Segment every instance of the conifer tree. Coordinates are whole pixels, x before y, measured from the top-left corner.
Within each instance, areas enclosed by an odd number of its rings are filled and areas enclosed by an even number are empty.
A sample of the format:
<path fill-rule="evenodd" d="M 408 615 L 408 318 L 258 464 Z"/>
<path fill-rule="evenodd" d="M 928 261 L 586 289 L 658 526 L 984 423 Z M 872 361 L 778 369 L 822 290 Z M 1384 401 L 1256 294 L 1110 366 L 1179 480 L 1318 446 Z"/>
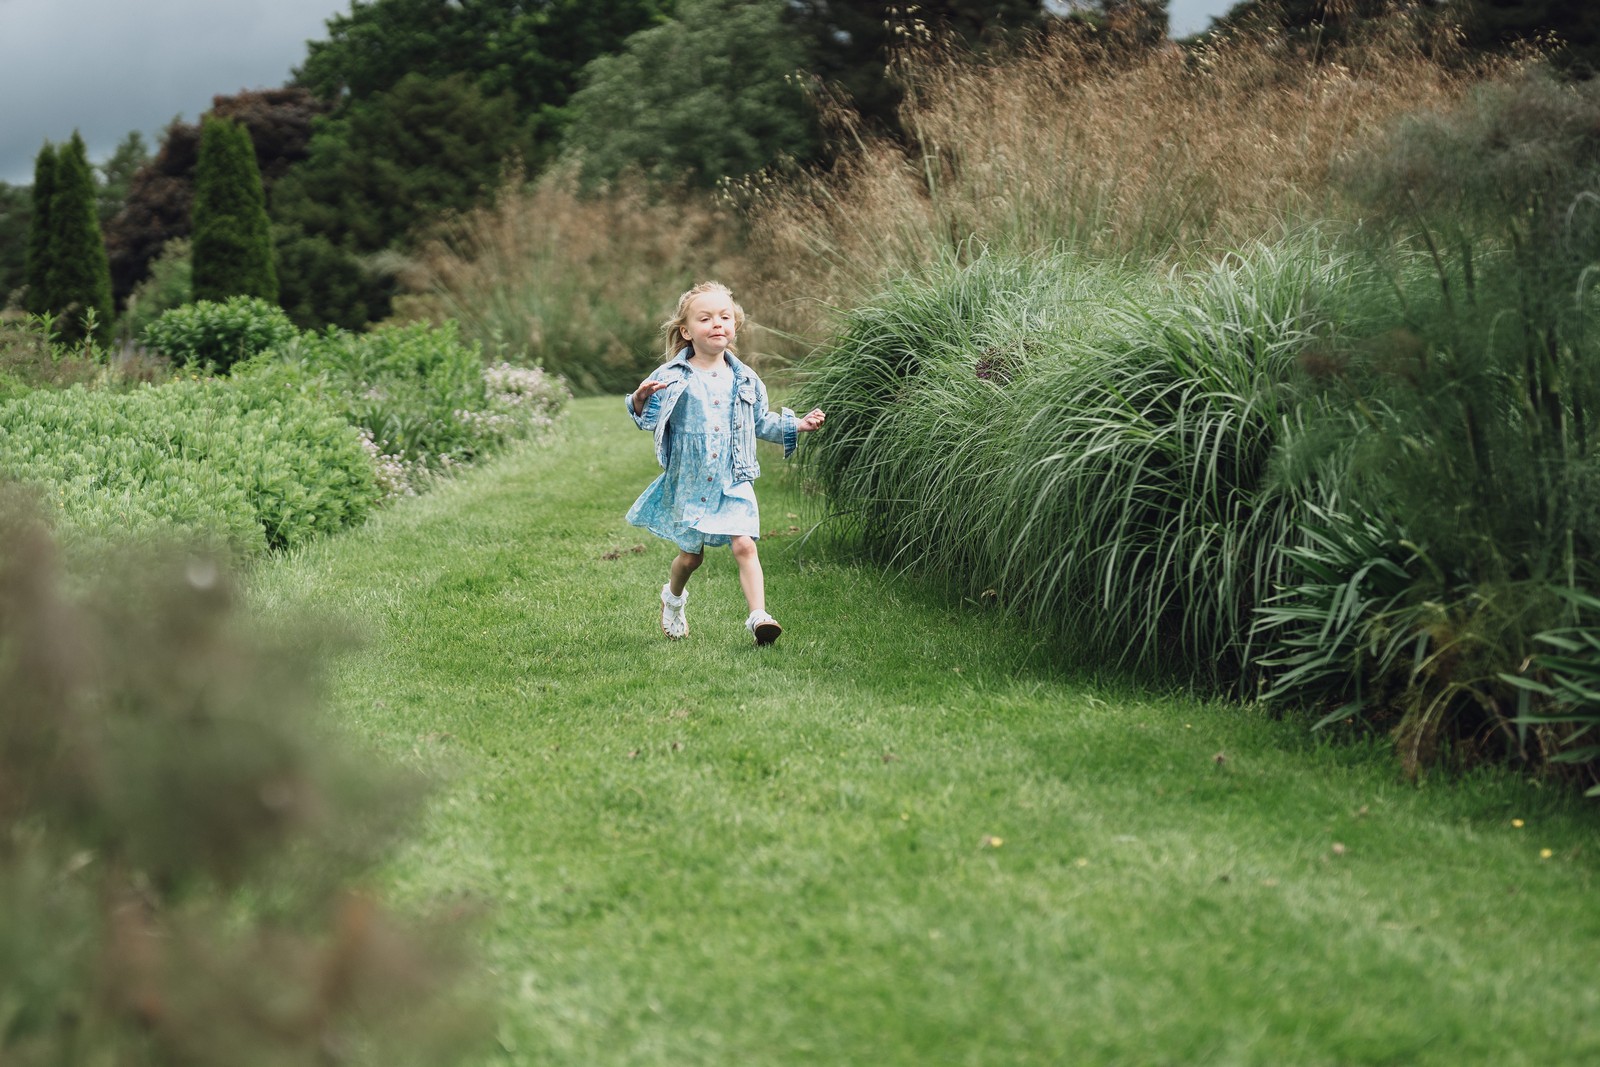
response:
<path fill-rule="evenodd" d="M 89 311 L 94 311 L 96 337 L 108 337 L 113 315 L 109 262 L 99 225 L 95 184 L 83 140 L 75 130 L 71 141 L 57 152 L 53 191 L 49 202 L 46 286 L 50 310 L 60 316 L 61 336 L 70 342 L 84 339 L 84 318 Z"/>
<path fill-rule="evenodd" d="M 48 283 L 50 230 L 49 217 L 50 202 L 54 192 L 57 163 L 57 153 L 55 147 L 47 142 L 36 157 L 32 197 L 32 215 L 27 244 L 24 281 L 27 287 L 25 306 L 30 313 L 41 314 L 51 309 Z"/>
<path fill-rule="evenodd" d="M 193 247 L 193 298 L 220 301 L 236 295 L 254 296 L 276 303 L 279 298 L 279 285 L 273 262 L 273 247 L 262 184 L 249 131 L 231 120 L 208 118 L 203 125 L 196 174 L 195 196 L 192 211 Z"/>

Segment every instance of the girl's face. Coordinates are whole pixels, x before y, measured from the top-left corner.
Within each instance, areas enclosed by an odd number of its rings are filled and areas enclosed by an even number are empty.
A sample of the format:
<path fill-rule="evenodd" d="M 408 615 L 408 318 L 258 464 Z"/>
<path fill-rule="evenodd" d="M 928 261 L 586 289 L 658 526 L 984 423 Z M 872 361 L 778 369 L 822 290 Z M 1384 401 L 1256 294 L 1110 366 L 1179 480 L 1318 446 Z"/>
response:
<path fill-rule="evenodd" d="M 683 338 L 692 345 L 696 354 L 703 356 L 713 355 L 720 357 L 735 340 L 736 320 L 732 298 L 725 293 L 707 292 L 694 297 L 686 310 L 686 324 L 680 328 Z"/>

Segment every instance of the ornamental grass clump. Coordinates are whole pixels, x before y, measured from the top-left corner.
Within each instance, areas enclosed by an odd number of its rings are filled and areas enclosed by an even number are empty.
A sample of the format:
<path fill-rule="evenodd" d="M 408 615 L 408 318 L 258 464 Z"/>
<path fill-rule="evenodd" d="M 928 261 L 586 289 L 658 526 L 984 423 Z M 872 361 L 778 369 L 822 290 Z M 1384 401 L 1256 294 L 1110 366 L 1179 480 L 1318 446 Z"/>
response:
<path fill-rule="evenodd" d="M 737 219 L 702 192 L 657 189 L 635 176 L 625 176 L 594 193 L 583 193 L 571 168 L 556 168 L 529 185 L 513 175 L 492 203 L 446 221 L 418 254 L 411 293 L 396 299 L 396 318 L 459 323 L 463 339 L 522 363 L 536 361 L 583 393 L 630 390 L 657 364 L 659 325 L 675 295 L 706 276 L 740 277 L 744 271 L 732 267 L 739 243 Z"/>
<path fill-rule="evenodd" d="M 1491 61 L 1468 62 L 1428 21 L 1399 16 L 1371 24 L 1372 31 L 1335 49 L 1305 50 L 1272 33 L 1210 38 L 1194 48 L 1120 49 L 1106 36 L 1057 31 L 1002 59 L 913 47 L 893 68 L 907 89 L 900 122 L 910 138 L 904 143 L 868 134 L 847 110 L 832 115 L 846 149 L 830 168 L 801 180 L 747 182 L 744 188 L 752 225 L 750 268 L 776 325 L 810 338 L 827 333 L 831 312 L 871 299 L 889 280 L 981 243 L 982 247 L 1024 254 L 1067 248 L 1098 256 L 1181 264 L 1264 239 L 1338 212 L 1335 163 L 1409 111 L 1445 106 L 1500 66 Z"/>
<path fill-rule="evenodd" d="M 1301 491 L 1269 476 L 1274 448 L 1301 423 L 1298 362 L 1303 350 L 1333 333 L 1331 314 L 1353 266 L 1346 258 L 1304 240 L 1249 248 L 1225 265 L 1166 277 L 1073 256 L 978 255 L 968 266 L 951 262 L 907 280 L 848 315 L 843 333 L 808 367 L 802 403 L 830 411 L 830 433 L 807 445 L 806 457 L 845 523 L 871 552 L 892 564 L 952 577 L 959 593 L 1009 604 L 1056 634 L 1070 658 L 1116 662 L 1235 686 L 1250 664 L 1250 613 L 1280 578 Z"/>

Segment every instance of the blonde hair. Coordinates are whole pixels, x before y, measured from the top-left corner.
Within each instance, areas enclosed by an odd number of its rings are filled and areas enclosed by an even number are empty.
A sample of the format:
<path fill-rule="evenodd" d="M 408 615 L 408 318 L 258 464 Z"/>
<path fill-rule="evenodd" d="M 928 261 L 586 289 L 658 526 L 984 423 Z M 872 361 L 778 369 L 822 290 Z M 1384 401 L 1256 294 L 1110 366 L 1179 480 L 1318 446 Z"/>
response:
<path fill-rule="evenodd" d="M 735 319 L 735 335 L 743 330 L 746 319 L 744 309 L 734 300 L 731 290 L 720 282 L 706 281 L 695 285 L 679 297 L 674 316 L 661 324 L 664 343 L 664 358 L 670 362 L 688 342 L 682 337 L 682 330 L 688 325 L 688 309 L 694 298 L 707 293 L 716 293 L 726 296 L 732 305 Z M 730 350 L 736 351 L 734 345 L 730 344 Z"/>

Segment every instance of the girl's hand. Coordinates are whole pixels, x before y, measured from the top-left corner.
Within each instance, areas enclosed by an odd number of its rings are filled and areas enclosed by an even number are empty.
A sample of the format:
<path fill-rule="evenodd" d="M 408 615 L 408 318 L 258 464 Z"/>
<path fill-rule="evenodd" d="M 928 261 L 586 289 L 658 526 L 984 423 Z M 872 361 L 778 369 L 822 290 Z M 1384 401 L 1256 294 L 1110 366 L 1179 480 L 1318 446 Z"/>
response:
<path fill-rule="evenodd" d="M 643 407 L 656 392 L 667 387 L 670 383 L 647 378 L 632 394 L 632 408 L 636 415 L 642 414 Z"/>
<path fill-rule="evenodd" d="M 815 408 L 797 422 L 797 429 L 802 432 L 810 432 L 820 428 L 826 417 L 822 409 Z"/>

